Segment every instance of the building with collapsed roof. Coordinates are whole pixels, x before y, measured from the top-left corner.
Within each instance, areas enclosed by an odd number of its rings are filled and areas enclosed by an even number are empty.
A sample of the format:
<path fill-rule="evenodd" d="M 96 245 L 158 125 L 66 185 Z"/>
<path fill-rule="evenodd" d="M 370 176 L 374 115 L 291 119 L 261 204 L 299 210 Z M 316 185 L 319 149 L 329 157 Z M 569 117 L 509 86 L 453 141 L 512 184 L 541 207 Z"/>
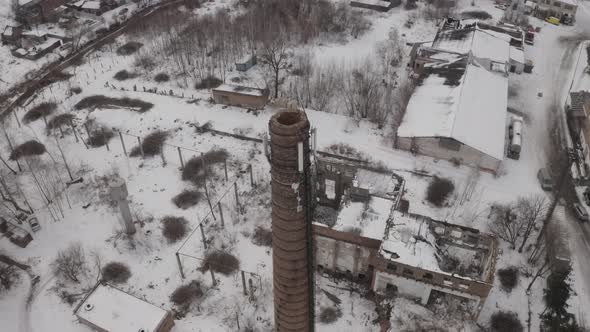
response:
<path fill-rule="evenodd" d="M 318 163 L 318 173 L 331 173 L 318 176 L 318 204 L 314 218 L 315 263 L 318 271 L 350 279 L 367 285 L 373 291 L 385 296 L 402 295 L 419 299 L 425 305 L 440 297 L 449 296 L 468 304 L 474 316 L 478 315 L 492 287 L 494 276 L 498 242 L 494 236 L 482 233 L 475 229 L 452 224 L 413 214 L 398 211 L 405 186 L 403 178 L 390 173 L 332 160 Z M 353 188 L 365 190 L 368 195 L 352 196 Z M 324 196 L 340 200 L 335 209 L 333 200 L 324 200 Z M 340 184 L 327 184 L 336 178 L 341 180 Z"/>

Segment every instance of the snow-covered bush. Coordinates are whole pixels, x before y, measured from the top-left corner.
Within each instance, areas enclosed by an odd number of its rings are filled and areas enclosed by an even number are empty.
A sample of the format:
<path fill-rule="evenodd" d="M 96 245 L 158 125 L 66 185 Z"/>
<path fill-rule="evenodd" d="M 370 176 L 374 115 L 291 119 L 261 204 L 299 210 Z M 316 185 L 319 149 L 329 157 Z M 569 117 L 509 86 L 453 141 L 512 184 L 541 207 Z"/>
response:
<path fill-rule="evenodd" d="M 168 82 L 170 79 L 169 75 L 165 73 L 159 73 L 154 77 L 154 81 L 161 83 L 162 82 Z"/>
<path fill-rule="evenodd" d="M 270 247 L 272 244 L 272 231 L 259 226 L 255 229 L 255 231 L 252 237 L 252 242 L 257 245 L 260 246 L 265 246 Z"/>
<path fill-rule="evenodd" d="M 508 267 L 503 269 L 499 269 L 497 273 L 501 284 L 503 289 L 509 292 L 518 284 L 519 275 L 519 271 L 517 267 L 511 266 L 513 267 Z"/>
<path fill-rule="evenodd" d="M 130 152 L 130 156 L 134 157 L 136 156 L 140 156 L 142 151 L 145 156 L 153 156 L 158 155 L 161 153 L 163 145 L 168 135 L 165 131 L 156 130 L 143 138 L 141 145 L 141 149 L 139 146 L 135 146 Z"/>
<path fill-rule="evenodd" d="M 195 190 L 183 190 L 180 194 L 176 195 L 172 200 L 175 205 L 179 208 L 183 209 L 187 209 L 197 204 L 201 200 L 202 195 L 199 191 Z"/>
<path fill-rule="evenodd" d="M 171 302 L 178 306 L 184 307 L 188 307 L 194 300 L 202 296 L 203 296 L 203 291 L 199 282 L 194 280 L 187 284 L 179 286 L 172 294 L 170 297 Z"/>
<path fill-rule="evenodd" d="M 427 193 L 426 197 L 427 201 L 434 205 L 438 207 L 442 207 L 445 202 L 450 195 L 455 189 L 453 182 L 451 180 L 435 176 L 431 181 L 427 189 Z"/>
<path fill-rule="evenodd" d="M 339 318 L 342 316 L 342 312 L 338 309 L 331 307 L 325 307 L 320 309 L 320 313 L 319 318 L 320 322 L 321 322 L 325 324 L 329 324 L 334 322 Z"/>
<path fill-rule="evenodd" d="M 10 290 L 14 284 L 18 281 L 19 277 L 15 267 L 0 262 L 0 293 L 6 290 Z"/>
<path fill-rule="evenodd" d="M 210 269 L 215 272 L 220 273 L 225 275 L 229 275 L 239 269 L 240 265 L 240 261 L 236 257 L 231 254 L 227 252 L 221 251 L 212 251 L 207 254 L 203 260 L 201 266 L 201 271 L 206 271 Z"/>
<path fill-rule="evenodd" d="M 102 268 L 102 276 L 105 281 L 116 283 L 124 283 L 130 278 L 131 274 L 129 267 L 126 264 L 118 262 L 111 262 L 107 264 Z"/>
<path fill-rule="evenodd" d="M 10 160 L 16 160 L 24 156 L 43 155 L 46 151 L 45 146 L 37 141 L 31 140 L 26 142 L 19 145 L 15 146 L 12 152 L 9 157 Z"/>
<path fill-rule="evenodd" d="M 521 332 L 524 330 L 523 326 L 515 312 L 500 311 L 493 314 L 490 319 L 491 323 L 491 332 Z"/>
<path fill-rule="evenodd" d="M 23 120 L 24 123 L 29 123 L 34 121 L 40 118 L 45 117 L 53 113 L 57 108 L 57 104 L 53 102 L 44 102 L 37 105 L 31 109 L 24 115 Z"/>
<path fill-rule="evenodd" d="M 162 220 L 163 227 L 162 232 L 165 238 L 171 243 L 175 242 L 181 239 L 187 234 L 188 230 L 188 222 L 184 217 L 165 216 Z"/>

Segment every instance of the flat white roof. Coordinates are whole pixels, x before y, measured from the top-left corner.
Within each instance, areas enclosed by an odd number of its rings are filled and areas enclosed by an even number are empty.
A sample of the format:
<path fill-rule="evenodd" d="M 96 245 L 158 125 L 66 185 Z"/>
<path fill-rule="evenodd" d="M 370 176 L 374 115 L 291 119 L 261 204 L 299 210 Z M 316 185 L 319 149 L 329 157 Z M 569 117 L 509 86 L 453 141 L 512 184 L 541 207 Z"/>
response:
<path fill-rule="evenodd" d="M 237 93 L 246 95 L 257 96 L 263 96 L 264 94 L 262 89 L 255 88 L 237 85 L 229 84 L 223 84 L 218 87 L 213 89 L 213 91 L 228 92 Z"/>
<path fill-rule="evenodd" d="M 452 138 L 498 160 L 503 160 L 507 110 L 507 98 L 508 82 L 507 77 L 501 74 L 492 73 L 478 66 L 469 64 L 459 64 L 460 60 L 449 64 L 437 64 L 427 67 L 407 106 L 406 113 L 398 130 L 398 137 L 435 137 Z"/>
<path fill-rule="evenodd" d="M 487 30 L 483 30 L 475 26 L 467 28 L 454 30 L 448 30 L 440 32 L 433 43 L 431 47 L 441 50 L 465 54 L 471 52 L 475 57 L 480 58 L 489 59 L 493 61 L 507 63 L 509 59 L 509 45 L 510 37 L 505 34 Z"/>
<path fill-rule="evenodd" d="M 143 328 L 147 332 L 155 332 L 167 315 L 167 311 L 109 285 L 105 285 L 101 284 L 89 295 L 81 305 L 76 313 L 78 317 L 91 323 L 100 328 L 110 332 L 136 332 Z"/>

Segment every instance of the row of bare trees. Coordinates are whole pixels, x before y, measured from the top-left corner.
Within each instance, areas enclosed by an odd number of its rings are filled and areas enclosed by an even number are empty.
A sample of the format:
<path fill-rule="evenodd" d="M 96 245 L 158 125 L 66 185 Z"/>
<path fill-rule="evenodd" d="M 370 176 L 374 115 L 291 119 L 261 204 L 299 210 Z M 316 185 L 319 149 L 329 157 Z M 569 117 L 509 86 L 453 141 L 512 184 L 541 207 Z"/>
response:
<path fill-rule="evenodd" d="M 153 16 L 149 22 L 138 22 L 135 32 L 149 42 L 137 55 L 136 66 L 146 66 L 145 58 L 147 54 L 157 59 L 148 63 L 164 62 L 173 63 L 175 70 L 184 77 L 186 86 L 189 79 L 199 80 L 214 75 L 224 80 L 226 72 L 232 69 L 234 63 L 247 54 L 258 53 L 268 66 L 270 82 L 273 84 L 274 94 L 278 95 L 281 70 L 286 69 L 290 46 L 308 42 L 315 38 L 326 35 L 349 33 L 358 36 L 370 26 L 362 14 L 353 12 L 346 3 L 335 4 L 327 0 L 305 0 L 301 1 L 279 0 L 251 1 L 246 9 L 233 12 L 228 9 L 220 10 L 212 14 L 198 16 L 172 9 L 162 11 Z"/>
<path fill-rule="evenodd" d="M 381 126 L 391 121 L 395 129 L 400 124 L 407 104 L 414 89 L 414 83 L 411 79 L 405 80 L 401 79 L 398 74 L 404 54 L 404 50 L 397 29 L 392 28 L 388 39 L 376 45 L 376 52 L 378 56 L 378 61 L 367 60 L 350 66 L 332 63 L 322 65 L 315 64 L 311 53 L 303 53 L 294 58 L 292 71 L 294 75 L 289 84 L 288 93 L 290 97 L 296 100 L 300 106 L 321 111 L 343 114 L 358 119 L 367 119 Z"/>

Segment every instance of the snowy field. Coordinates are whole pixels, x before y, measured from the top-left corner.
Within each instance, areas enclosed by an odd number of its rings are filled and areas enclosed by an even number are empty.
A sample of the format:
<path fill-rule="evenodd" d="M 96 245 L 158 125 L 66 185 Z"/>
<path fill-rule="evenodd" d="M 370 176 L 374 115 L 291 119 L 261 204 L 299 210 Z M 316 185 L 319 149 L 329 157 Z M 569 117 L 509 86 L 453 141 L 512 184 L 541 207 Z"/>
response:
<path fill-rule="evenodd" d="M 122 35 L 116 42 L 88 55 L 83 64 L 68 69 L 69 79 L 43 89 L 16 115 L 21 120 L 27 110 L 43 102 L 52 101 L 58 104 L 57 114 L 72 114 L 76 136 L 68 124 L 49 133 L 42 118 L 27 124 L 19 123 L 11 115 L 5 125 L 9 137 L 18 144 L 35 138 L 45 145 L 49 153 L 20 165 L 26 171 L 14 177 L 3 169 L 2 175 L 19 183 L 35 209 L 42 227 L 26 249 L 17 248 L 5 239 L 0 239 L 0 251 L 32 267 L 41 278 L 27 304 L 29 276 L 22 274 L 20 283 L 8 293 L 0 295 L 0 318 L 7 331 L 31 332 L 44 331 L 82 332 L 90 330 L 72 315 L 73 307 L 60 298 L 60 292 L 79 293 L 95 283 L 97 271 L 91 258 L 81 284 L 65 284 L 53 276 L 50 265 L 57 253 L 77 241 L 82 243 L 88 257 L 100 257 L 101 262 L 122 261 L 129 265 L 132 276 L 121 288 L 162 308 L 173 308 L 169 296 L 177 286 L 197 279 L 204 288 L 204 296 L 177 323 L 173 331 L 225 331 L 251 327 L 257 331 L 270 331 L 273 324 L 272 293 L 272 261 L 269 247 L 255 244 L 252 237 L 257 228 L 270 229 L 270 210 L 269 165 L 263 153 L 262 144 L 196 131 L 195 127 L 208 123 L 216 130 L 256 138 L 267 132 L 268 120 L 279 108 L 270 106 L 258 112 L 212 104 L 208 90 L 196 90 L 179 77 L 160 84 L 152 79 L 156 73 L 173 71 L 170 63 L 157 64 L 156 68 L 124 81 L 113 80 L 113 76 L 121 70 L 133 67 L 134 56 L 117 55 L 116 49 L 137 36 Z M 510 88 L 517 92 L 509 98 L 508 106 L 526 115 L 525 140 L 520 160 L 505 159 L 500 176 L 393 149 L 389 132 L 367 121 L 356 121 L 343 115 L 307 110 L 311 125 L 318 129 L 318 150 L 327 150 L 332 144 L 347 144 L 372 162 L 381 164 L 405 178 L 410 211 L 437 219 L 489 231 L 489 209 L 492 204 L 514 202 L 519 197 L 542 193 L 536 178 L 536 171 L 545 164 L 548 121 L 556 86 L 568 85 L 575 57 L 562 64 L 561 35 L 577 34 L 576 27 L 556 27 L 531 18 L 532 25 L 543 27 L 533 46 L 527 46 L 526 55 L 535 62 L 534 74 L 510 75 Z M 318 63 L 354 63 L 372 55 L 376 43 L 385 40 L 391 27 L 398 28 L 404 42 L 430 41 L 436 30 L 434 23 L 420 19 L 412 28 L 403 27 L 409 12 L 396 7 L 387 14 L 367 12 L 372 28 L 358 38 L 337 42 L 321 41 L 307 46 Z M 320 331 L 376 331 L 375 303 L 359 294 L 349 283 L 317 276 L 317 308 L 337 307 L 343 315 L 333 324 L 317 324 Z M 217 209 L 213 219 L 207 201 L 203 196 L 198 204 L 187 209 L 179 209 L 171 200 L 184 189 L 204 189 L 181 179 L 180 149 L 185 164 L 191 157 L 219 149 L 229 152 L 227 181 L 222 163 L 213 164 L 206 185 L 214 206 L 219 202 L 224 212 L 225 226 L 221 226 Z M 531 331 L 538 330 L 544 280 L 536 281 L 529 298 L 524 294 L 530 278 L 522 276 L 518 286 L 508 294 L 495 285 L 478 320 L 481 325 L 488 325 L 490 316 L 498 310 L 516 311 L 524 325 L 530 306 L 532 313 Z M 411 331 L 418 328 L 411 322 L 422 321 L 422 327 L 439 328 L 450 331 L 477 331 L 474 324 L 418 305 L 412 300 L 400 298 L 392 302 L 391 331 Z M 240 268 L 254 282 L 248 296 L 244 295 L 239 274 L 215 274 L 215 286 L 209 273 L 198 269 L 206 251 L 202 242 L 199 225 L 202 221 L 208 247 L 230 252 L 240 260 Z M 126 180 L 137 232 L 130 241 L 122 234 L 118 211 L 105 197 L 106 187 L 101 177 L 117 174 Z M 153 108 L 142 113 L 129 108 L 112 106 L 75 110 L 75 104 L 91 95 L 138 99 L 154 104 Z M 162 156 L 146 158 L 127 156 L 140 138 L 157 129 L 168 133 Z M 457 190 L 446 206 L 438 209 L 424 199 L 431 176 L 451 178 Z M 170 244 L 162 235 L 160 219 L 169 215 L 186 218 L 192 236 Z M 0 92 L 24 76 L 31 66 L 0 52 L 0 69 L 8 83 L 0 82 Z M 49 208 L 32 175 L 40 176 L 46 187 L 60 192 L 68 178 L 60 147 L 75 179 L 82 176 L 85 182 L 71 185 Z M 115 129 L 107 147 L 86 147 L 80 138 L 86 139 L 88 135 L 83 125 L 89 119 L 100 128 Z M 496 268 L 526 265 L 526 256 L 518 254 L 504 243 Z M 472 7 L 466 0 L 462 8 L 482 8 L 499 20 L 503 12 L 493 7 L 493 1 L 479 1 Z M 242 78 L 250 85 L 263 86 L 262 74 L 258 65 Z M 228 3 L 208 4 L 197 12 L 212 11 Z M 10 20 L 4 14 L 5 0 L 0 0 L 0 23 Z M 580 294 L 573 300 L 584 308 L 589 297 Z M 143 92 L 157 87 L 159 92 L 173 90 L 174 96 Z M 176 257 L 178 251 L 186 279 L 182 279 Z M 233 189 L 234 181 L 238 187 L 239 214 Z M 3 139 L 0 148 L 3 154 L 10 148 Z M 250 182 L 247 168 L 251 166 L 255 187 Z M 82 88 L 79 94 L 69 92 L 76 87 Z M 325 291 L 337 297 L 341 303 L 326 295 Z M 229 72 L 228 79 L 238 74 Z"/>

